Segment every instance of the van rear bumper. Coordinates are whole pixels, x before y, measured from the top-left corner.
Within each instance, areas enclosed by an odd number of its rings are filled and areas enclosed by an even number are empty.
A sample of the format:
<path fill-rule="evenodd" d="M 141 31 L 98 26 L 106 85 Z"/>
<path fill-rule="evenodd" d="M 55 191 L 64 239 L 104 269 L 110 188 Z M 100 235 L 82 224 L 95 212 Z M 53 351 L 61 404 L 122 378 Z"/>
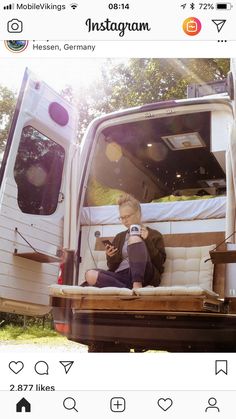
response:
<path fill-rule="evenodd" d="M 54 323 L 66 320 L 70 326 L 67 336 L 70 340 L 88 345 L 95 342 L 112 342 L 127 345 L 131 348 L 145 349 L 166 350 L 172 352 L 236 352 L 236 315 L 217 313 L 207 313 L 155 312 L 131 312 L 78 310 L 73 311 L 68 307 L 57 307 L 53 308 Z"/>

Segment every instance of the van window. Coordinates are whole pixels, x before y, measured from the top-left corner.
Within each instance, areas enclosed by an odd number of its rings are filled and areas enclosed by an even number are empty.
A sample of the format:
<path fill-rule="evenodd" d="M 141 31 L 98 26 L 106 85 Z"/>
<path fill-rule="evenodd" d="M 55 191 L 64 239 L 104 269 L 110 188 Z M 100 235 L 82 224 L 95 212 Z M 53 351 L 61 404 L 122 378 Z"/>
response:
<path fill-rule="evenodd" d="M 131 194 L 138 199 L 141 203 L 174 200 L 197 199 L 209 198 L 226 192 L 225 174 L 211 150 L 211 112 L 198 112 L 187 114 L 168 116 L 147 120 L 131 121 L 124 124 L 114 125 L 104 129 L 98 140 L 90 172 L 84 206 L 98 206 L 115 204 L 119 195 L 124 192 Z"/>
<path fill-rule="evenodd" d="M 44 135 L 31 126 L 28 126 L 23 129 L 14 168 L 14 176 L 18 189 L 18 194 L 17 198 L 19 207 L 23 213 L 34 214 L 49 215 L 55 212 L 58 203 L 58 199 L 60 191 L 65 152 L 62 146 L 61 146 Z"/>

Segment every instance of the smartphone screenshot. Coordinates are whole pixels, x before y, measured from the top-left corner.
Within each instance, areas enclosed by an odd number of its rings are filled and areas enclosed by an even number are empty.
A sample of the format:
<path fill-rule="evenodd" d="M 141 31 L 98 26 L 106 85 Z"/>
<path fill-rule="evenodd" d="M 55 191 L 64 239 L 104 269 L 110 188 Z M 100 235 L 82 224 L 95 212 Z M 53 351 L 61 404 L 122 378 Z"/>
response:
<path fill-rule="evenodd" d="M 209 2 L 168 0 L 164 2 L 132 0 L 121 3 L 107 0 L 24 2 L 2 2 L 0 6 L 0 384 L 1 415 L 6 419 L 51 417 L 64 418 L 150 418 L 230 418 L 234 413 L 236 357 L 236 132 L 235 126 L 236 36 L 235 26 L 236 8 L 234 2 Z"/>

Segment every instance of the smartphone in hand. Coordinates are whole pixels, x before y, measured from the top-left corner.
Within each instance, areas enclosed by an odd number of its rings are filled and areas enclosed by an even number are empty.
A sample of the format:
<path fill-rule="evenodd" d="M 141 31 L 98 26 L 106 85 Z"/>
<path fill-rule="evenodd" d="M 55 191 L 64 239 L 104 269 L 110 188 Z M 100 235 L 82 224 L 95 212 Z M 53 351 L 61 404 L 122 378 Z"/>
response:
<path fill-rule="evenodd" d="M 106 248 L 107 245 L 112 246 L 112 244 L 110 240 L 102 240 L 102 242 Z"/>

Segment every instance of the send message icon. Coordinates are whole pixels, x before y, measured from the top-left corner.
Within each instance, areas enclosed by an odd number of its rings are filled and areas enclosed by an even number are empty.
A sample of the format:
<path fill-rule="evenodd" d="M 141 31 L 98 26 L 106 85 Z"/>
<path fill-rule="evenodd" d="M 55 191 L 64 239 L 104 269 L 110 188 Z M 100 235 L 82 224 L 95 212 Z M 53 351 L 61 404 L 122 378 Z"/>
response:
<path fill-rule="evenodd" d="M 200 31 L 202 26 L 200 20 L 194 17 L 190 17 L 186 19 L 185 19 L 182 26 L 185 33 L 190 36 L 194 36 L 198 34 Z"/>

